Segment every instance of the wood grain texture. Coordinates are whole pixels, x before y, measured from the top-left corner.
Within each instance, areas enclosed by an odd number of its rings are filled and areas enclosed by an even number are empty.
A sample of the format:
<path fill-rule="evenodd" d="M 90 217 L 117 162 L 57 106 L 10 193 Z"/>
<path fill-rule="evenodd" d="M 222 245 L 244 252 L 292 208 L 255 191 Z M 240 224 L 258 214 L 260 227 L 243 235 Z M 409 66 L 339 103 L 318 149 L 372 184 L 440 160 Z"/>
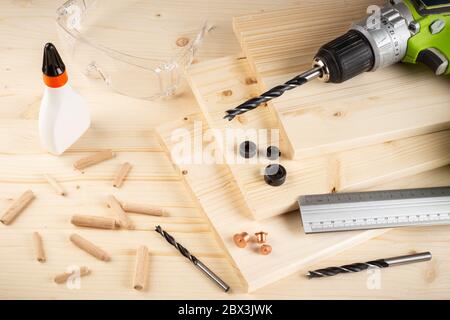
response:
<path fill-rule="evenodd" d="M 314 81 L 295 90 L 290 91 L 271 103 L 288 139 L 288 154 L 297 157 L 306 157 L 326 153 L 330 153 L 385 141 L 403 138 L 449 128 L 450 124 L 450 112 L 448 108 L 450 103 L 449 78 L 437 77 L 423 66 L 397 64 L 388 68 L 366 73 L 341 84 L 325 84 L 319 81 Z M 341 0 L 322 3 L 304 2 L 295 7 L 239 17 L 234 20 L 234 29 L 244 51 L 257 75 L 261 91 L 284 82 L 310 67 L 312 59 L 320 46 L 342 34 L 347 30 L 353 21 L 358 21 L 365 16 L 367 6 L 375 4 L 384 4 L 386 1 L 350 1 Z"/>
<path fill-rule="evenodd" d="M 425 228 L 394 230 L 314 266 L 321 267 L 406 253 L 410 250 L 432 250 L 434 258 L 431 263 L 414 265 L 383 271 L 380 290 L 370 290 L 366 287 L 367 275 L 363 273 L 349 277 L 335 277 L 326 281 L 309 281 L 298 273 L 246 295 L 235 268 L 231 265 L 213 230 L 161 148 L 153 127 L 166 121 L 181 118 L 199 110 L 192 94 L 187 90 L 173 99 L 158 101 L 137 100 L 117 94 L 84 78 L 76 67 L 67 63 L 71 85 L 88 100 L 91 109 L 92 127 L 63 157 L 55 158 L 44 153 L 38 141 L 37 118 L 42 91 L 40 70 L 43 44 L 49 41 L 61 46 L 55 31 L 55 9 L 63 0 L 56 1 L 45 0 L 33 1 L 22 0 L 0 2 L 0 36 L 6 45 L 0 49 L 0 208 L 5 208 L 24 190 L 30 188 L 38 195 L 26 212 L 10 226 L 0 226 L 0 299 L 227 299 L 270 298 L 274 299 L 369 298 L 449 298 L 450 276 L 450 232 L 445 228 Z M 199 61 L 237 53 L 239 46 L 231 29 L 230 17 L 264 9 L 269 10 L 296 4 L 299 0 L 279 0 L 237 1 L 209 0 L 205 9 L 216 27 L 206 43 L 211 45 L 200 51 Z M 168 211 L 168 217 L 155 217 L 129 213 L 138 230 L 95 230 L 76 228 L 69 223 L 74 213 L 113 217 L 104 202 L 105 196 L 112 193 L 120 200 L 160 206 Z M 152 231 L 157 223 L 163 226 L 232 287 L 232 293 L 224 294 L 174 249 Z M 135 250 L 140 245 L 146 245 L 151 252 L 150 274 L 147 292 L 137 292 L 131 288 Z M 395 181 L 399 187 L 423 186 L 428 183 L 450 184 L 450 168 L 446 167 Z M 67 237 L 74 232 L 90 239 L 108 252 L 114 258 L 107 265 L 72 246 Z M 117 154 L 116 158 L 87 169 L 84 174 L 72 170 L 74 160 L 104 148 L 111 148 Z M 82 277 L 80 289 L 70 289 L 65 285 L 56 285 L 52 279 L 72 266 L 86 266 L 92 271 L 91 276 Z M 118 166 L 127 160 L 135 166 L 120 191 L 111 186 L 111 180 Z M 36 263 L 30 234 L 37 230 L 44 238 L 47 260 L 45 264 Z M 43 172 L 53 175 L 67 192 L 67 197 L 56 196 L 42 176 Z M 162 12 L 171 12 L 167 1 L 156 1 Z M 173 14 L 174 19 L 184 19 L 186 8 L 181 8 Z M 150 32 L 147 36 L 158 36 Z"/>
<path fill-rule="evenodd" d="M 204 164 L 182 163 L 177 166 L 191 191 L 208 218 L 234 263 L 240 272 L 250 292 L 283 278 L 322 259 L 331 256 L 385 232 L 387 230 L 377 230 L 306 235 L 302 231 L 299 211 L 258 221 L 253 220 L 248 206 L 238 186 L 234 183 L 232 174 L 227 164 Z M 202 121 L 203 117 L 199 114 L 187 116 L 189 117 L 160 126 L 157 130 L 170 155 L 172 154 L 179 140 L 190 139 L 201 131 L 207 131 L 207 125 L 198 126 L 192 125 L 196 122 Z M 263 230 L 271 234 L 271 244 L 273 251 L 269 257 L 259 255 L 255 246 L 251 251 L 243 250 L 235 245 L 232 238 L 234 234 L 245 231 L 250 233 Z M 174 132 L 178 132 L 183 129 L 184 135 L 178 134 L 174 140 Z"/>
<path fill-rule="evenodd" d="M 297 160 L 289 160 L 282 156 L 281 163 L 287 170 L 287 179 L 283 185 L 275 188 L 266 185 L 260 173 L 269 162 L 264 156 L 260 156 L 257 162 L 252 160 L 247 164 L 230 162 L 229 167 L 255 219 L 262 219 L 291 211 L 297 207 L 296 199 L 302 194 L 323 193 L 356 190 L 395 178 L 399 178 L 445 165 L 450 162 L 450 129 L 439 132 L 396 140 L 320 156 Z M 255 94 L 257 90 L 257 83 L 249 80 L 254 78 L 245 58 L 225 57 L 193 65 L 189 70 L 188 75 L 189 82 L 210 128 L 218 141 L 223 141 L 229 131 L 272 130 L 277 129 L 277 121 L 268 108 L 262 107 L 242 116 L 247 120 L 227 122 L 223 118 L 225 111 L 242 102 Z M 234 159 L 238 143 L 234 144 L 218 143 L 226 159 Z M 284 141 L 280 141 L 283 156 L 286 149 Z M 259 150 L 264 150 L 263 144 L 256 140 Z M 201 120 L 189 116 L 190 121 Z"/>

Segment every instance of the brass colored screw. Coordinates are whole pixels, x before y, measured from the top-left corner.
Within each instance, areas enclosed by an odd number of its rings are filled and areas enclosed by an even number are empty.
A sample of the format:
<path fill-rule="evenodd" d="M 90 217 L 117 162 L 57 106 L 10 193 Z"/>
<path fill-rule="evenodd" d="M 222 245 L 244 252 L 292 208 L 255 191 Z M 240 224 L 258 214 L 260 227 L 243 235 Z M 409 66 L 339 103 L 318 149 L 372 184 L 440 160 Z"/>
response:
<path fill-rule="evenodd" d="M 259 249 L 259 253 L 263 255 L 268 255 L 272 252 L 272 248 L 271 246 L 267 244 L 263 244 Z"/>
<path fill-rule="evenodd" d="M 261 231 L 256 233 L 255 232 L 256 242 L 259 244 L 265 243 L 267 241 L 267 237 L 268 233 L 263 231 Z"/>
<path fill-rule="evenodd" d="M 236 245 L 240 248 L 245 248 L 250 238 L 249 234 L 247 232 L 244 232 L 236 234 L 233 237 L 233 239 Z"/>

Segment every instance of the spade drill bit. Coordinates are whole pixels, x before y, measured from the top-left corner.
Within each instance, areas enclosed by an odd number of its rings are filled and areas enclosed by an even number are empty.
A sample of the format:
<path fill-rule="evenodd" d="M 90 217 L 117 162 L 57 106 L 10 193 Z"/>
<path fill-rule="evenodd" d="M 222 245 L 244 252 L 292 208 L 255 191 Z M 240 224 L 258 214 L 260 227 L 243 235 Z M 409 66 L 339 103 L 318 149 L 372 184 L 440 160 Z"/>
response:
<path fill-rule="evenodd" d="M 427 261 L 431 260 L 432 256 L 430 252 L 423 252 L 423 253 L 394 257 L 365 262 L 366 263 L 356 263 L 342 266 L 338 267 L 331 267 L 310 271 L 307 275 L 308 278 L 313 278 L 333 276 L 342 273 L 350 273 L 359 272 L 365 270 L 369 268 L 384 268 L 392 266 Z"/>
<path fill-rule="evenodd" d="M 224 119 L 228 119 L 230 121 L 236 116 L 244 113 L 254 109 L 260 105 L 280 96 L 285 92 L 289 90 L 293 89 L 305 83 L 322 75 L 322 66 L 317 66 L 295 77 L 283 84 L 275 87 L 271 89 L 257 97 L 250 99 L 233 109 L 227 110 Z"/>
<path fill-rule="evenodd" d="M 182 245 L 175 241 L 175 239 L 158 225 L 155 227 L 155 231 L 165 238 L 165 240 L 177 249 L 182 255 L 188 259 L 198 268 L 226 292 L 228 292 L 230 288 L 229 286 L 207 267 L 193 255 L 184 247 Z"/>

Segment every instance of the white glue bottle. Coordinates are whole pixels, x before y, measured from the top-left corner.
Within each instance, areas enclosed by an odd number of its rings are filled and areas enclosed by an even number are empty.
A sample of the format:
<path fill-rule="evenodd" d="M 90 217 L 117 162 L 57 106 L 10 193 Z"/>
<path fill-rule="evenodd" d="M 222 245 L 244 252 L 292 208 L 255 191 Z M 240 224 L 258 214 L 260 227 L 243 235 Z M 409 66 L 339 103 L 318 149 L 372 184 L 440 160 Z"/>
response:
<path fill-rule="evenodd" d="M 39 117 L 39 133 L 42 146 L 49 152 L 56 155 L 60 155 L 83 135 L 90 125 L 90 116 L 88 107 L 84 99 L 72 89 L 68 83 L 68 79 L 64 64 L 54 45 L 48 42 L 44 47 L 43 64 L 42 70 L 45 89 L 40 108 Z"/>

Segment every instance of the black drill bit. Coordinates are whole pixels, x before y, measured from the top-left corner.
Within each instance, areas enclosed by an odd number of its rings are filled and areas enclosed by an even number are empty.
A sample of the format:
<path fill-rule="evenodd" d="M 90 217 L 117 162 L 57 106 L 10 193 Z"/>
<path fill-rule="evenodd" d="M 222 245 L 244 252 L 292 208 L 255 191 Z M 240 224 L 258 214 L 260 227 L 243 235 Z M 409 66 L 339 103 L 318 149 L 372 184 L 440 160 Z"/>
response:
<path fill-rule="evenodd" d="M 155 231 L 161 235 L 185 257 L 188 259 L 212 280 L 217 284 L 226 292 L 228 292 L 230 288 L 229 286 L 199 260 L 193 255 L 183 246 L 177 242 L 172 236 L 165 231 L 159 225 L 155 227 Z"/>
<path fill-rule="evenodd" d="M 228 119 L 230 121 L 236 116 L 244 113 L 254 109 L 260 105 L 280 96 L 285 92 L 289 90 L 293 89 L 313 79 L 322 75 L 322 67 L 315 67 L 295 77 L 283 84 L 275 87 L 271 89 L 257 97 L 250 99 L 233 109 L 227 110 L 224 119 Z"/>
<path fill-rule="evenodd" d="M 392 266 L 412 263 L 426 261 L 431 260 L 432 256 L 430 252 L 425 252 L 421 253 L 389 258 L 385 259 L 381 259 L 370 261 L 363 263 L 356 263 L 342 266 L 338 267 L 332 267 L 310 271 L 307 275 L 308 278 L 313 278 L 333 276 L 342 273 L 350 273 L 359 272 L 367 269 L 371 267 L 374 268 L 384 268 Z"/>

